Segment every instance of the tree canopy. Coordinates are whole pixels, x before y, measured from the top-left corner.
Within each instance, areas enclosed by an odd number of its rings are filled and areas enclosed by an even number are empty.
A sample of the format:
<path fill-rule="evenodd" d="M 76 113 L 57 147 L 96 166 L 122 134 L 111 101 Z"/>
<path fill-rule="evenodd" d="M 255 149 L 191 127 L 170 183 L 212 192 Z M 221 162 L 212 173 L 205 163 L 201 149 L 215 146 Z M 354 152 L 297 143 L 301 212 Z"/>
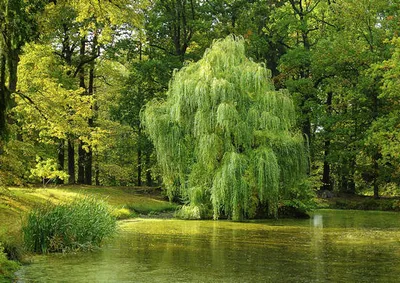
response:
<path fill-rule="evenodd" d="M 254 202 L 242 202 L 237 217 L 249 217 L 260 200 L 266 206 L 285 196 L 292 186 L 285 183 L 291 177 L 283 177 L 295 162 L 282 163 L 282 151 L 276 146 L 286 133 L 290 140 L 306 137 L 308 144 L 307 182 L 313 190 L 373 195 L 399 195 L 398 128 L 399 105 L 397 101 L 398 84 L 399 30 L 399 1 L 378 0 L 364 1 L 346 0 L 322 1 L 288 0 L 233 1 L 219 0 L 198 1 L 178 0 L 164 1 L 98 0 L 77 1 L 67 0 L 5 0 L 0 2 L 0 183 L 14 185 L 41 181 L 31 174 L 31 169 L 51 161 L 58 163 L 55 172 L 69 174 L 69 179 L 53 178 L 56 183 L 119 185 L 166 185 L 170 196 L 188 202 L 187 210 L 197 207 L 194 195 L 199 197 L 205 211 L 212 210 L 213 202 L 219 207 L 214 214 L 232 214 L 234 194 L 220 183 L 219 190 L 231 194 L 232 201 L 224 202 L 216 194 L 213 174 L 231 174 L 223 168 L 235 160 L 248 176 L 230 181 L 240 185 L 243 195 L 251 192 Z M 153 123 L 139 118 L 143 105 L 155 98 L 157 102 L 149 107 L 171 122 L 161 132 L 169 129 L 184 140 L 167 165 L 166 159 L 154 151 L 154 146 L 168 148 L 168 144 L 153 145 L 143 130 L 143 121 L 149 128 Z M 256 151 L 276 156 L 279 167 L 279 193 L 260 193 L 252 169 Z M 210 49 L 201 57 L 213 41 L 231 34 L 242 38 L 233 59 L 223 51 L 218 55 Z M 276 98 L 277 106 L 297 114 L 259 110 L 259 91 Z M 298 198 L 299 190 L 289 192 L 289 199 Z M 258 80 L 265 80 L 258 87 L 266 90 L 257 90 L 253 84 Z M 229 74 L 223 67 L 225 63 L 234 70 Z M 167 118 L 166 104 L 172 109 Z M 278 131 L 276 142 L 270 137 Z M 168 102 L 176 95 L 177 103 Z M 258 123 L 268 123 L 263 130 Z M 240 47 L 246 52 L 238 56 Z M 183 67 L 185 71 L 172 74 Z"/>

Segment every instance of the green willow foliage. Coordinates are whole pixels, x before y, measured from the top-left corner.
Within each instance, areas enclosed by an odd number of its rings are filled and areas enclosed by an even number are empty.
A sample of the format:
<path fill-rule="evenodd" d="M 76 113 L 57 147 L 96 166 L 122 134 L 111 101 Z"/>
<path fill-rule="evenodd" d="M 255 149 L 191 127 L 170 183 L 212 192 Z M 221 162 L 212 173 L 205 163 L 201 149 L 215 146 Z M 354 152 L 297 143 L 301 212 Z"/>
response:
<path fill-rule="evenodd" d="M 278 201 L 288 195 L 288 189 L 303 176 L 307 165 L 306 152 L 302 135 L 293 129 L 295 118 L 294 106 L 287 91 L 275 91 L 272 83 L 270 71 L 266 69 L 264 64 L 258 64 L 246 58 L 244 40 L 229 35 L 226 39 L 215 41 L 212 46 L 197 63 L 190 63 L 174 74 L 165 101 L 153 101 L 147 105 L 142 116 L 144 125 L 154 143 L 169 197 L 182 197 L 194 208 L 212 208 L 215 220 L 222 214 L 236 220 L 254 216 L 258 206 L 267 206 L 270 214 L 277 215 Z"/>

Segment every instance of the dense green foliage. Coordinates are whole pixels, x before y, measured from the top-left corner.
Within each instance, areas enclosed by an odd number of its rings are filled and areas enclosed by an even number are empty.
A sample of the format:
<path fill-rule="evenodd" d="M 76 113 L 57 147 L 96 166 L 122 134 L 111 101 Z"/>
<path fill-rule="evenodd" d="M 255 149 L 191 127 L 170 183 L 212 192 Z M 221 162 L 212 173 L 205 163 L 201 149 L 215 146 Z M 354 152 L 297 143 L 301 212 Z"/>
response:
<path fill-rule="evenodd" d="M 270 74 L 264 65 L 255 63 L 245 57 L 244 40 L 230 36 L 223 40 L 215 41 L 212 46 L 198 62 L 187 65 L 173 76 L 165 101 L 154 101 L 147 106 L 144 112 L 144 122 L 155 146 L 165 185 L 171 199 L 177 196 L 188 200 L 188 205 L 203 208 L 212 204 L 215 220 L 221 213 L 237 220 L 254 216 L 259 205 L 267 205 L 270 214 L 276 214 L 279 199 L 288 196 L 287 190 L 301 180 L 307 166 L 303 136 L 292 129 L 295 119 L 294 107 L 286 91 L 275 91 L 270 78 Z"/>
<path fill-rule="evenodd" d="M 74 250 L 85 250 L 99 246 L 105 238 L 112 236 L 116 229 L 116 219 L 112 215 L 110 210 L 106 203 L 89 197 L 75 199 L 72 203 L 60 204 L 48 204 L 37 208 L 28 213 L 23 226 L 23 236 L 25 244 L 28 250 L 33 252 L 40 253 L 56 252 Z"/>
<path fill-rule="evenodd" d="M 32 183 L 41 181 L 112 185 L 170 185 L 172 180 L 163 180 L 160 172 L 165 170 L 165 165 L 156 163 L 154 148 L 143 129 L 139 114 L 144 105 L 154 98 L 165 99 L 169 82 L 175 69 L 179 69 L 191 62 L 197 62 L 212 41 L 233 34 L 243 37 L 247 56 L 257 63 L 263 62 L 270 71 L 276 89 L 280 90 L 292 99 L 296 115 L 295 126 L 307 137 L 309 145 L 309 166 L 307 183 L 315 190 L 326 190 L 353 194 L 382 195 L 397 195 L 400 182 L 398 120 L 399 108 L 398 99 L 400 7 L 399 1 L 379 0 L 346 0 L 328 1 L 285 0 L 235 1 L 216 0 L 202 1 L 174 0 L 168 1 L 90 0 L 86 1 L 6 0 L 0 3 L 0 160 L 0 182 L 9 185 Z M 46 164 L 51 164 L 51 172 L 41 173 Z M 200 184 L 211 188 L 212 184 Z M 203 147 L 203 154 L 209 149 Z"/>

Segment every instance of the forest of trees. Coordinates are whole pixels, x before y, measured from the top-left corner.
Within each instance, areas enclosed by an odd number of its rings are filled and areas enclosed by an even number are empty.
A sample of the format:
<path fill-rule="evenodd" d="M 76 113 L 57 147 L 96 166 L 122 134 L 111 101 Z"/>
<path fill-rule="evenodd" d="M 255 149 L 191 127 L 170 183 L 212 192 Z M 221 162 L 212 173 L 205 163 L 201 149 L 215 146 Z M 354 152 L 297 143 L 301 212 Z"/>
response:
<path fill-rule="evenodd" d="M 142 123 L 142 109 L 151 99 L 164 100 L 174 71 L 199 60 L 213 41 L 232 34 L 244 39 L 247 57 L 268 67 L 275 90 L 287 89 L 296 110 L 296 126 L 309 143 L 308 182 L 313 189 L 335 191 L 353 194 L 398 195 L 400 179 L 400 15 L 400 2 L 391 0 L 162 0 L 143 1 L 121 0 L 2 0 L 0 6 L 0 181 L 8 186 L 45 181 L 70 184 L 158 186 L 162 182 L 154 148 Z"/>

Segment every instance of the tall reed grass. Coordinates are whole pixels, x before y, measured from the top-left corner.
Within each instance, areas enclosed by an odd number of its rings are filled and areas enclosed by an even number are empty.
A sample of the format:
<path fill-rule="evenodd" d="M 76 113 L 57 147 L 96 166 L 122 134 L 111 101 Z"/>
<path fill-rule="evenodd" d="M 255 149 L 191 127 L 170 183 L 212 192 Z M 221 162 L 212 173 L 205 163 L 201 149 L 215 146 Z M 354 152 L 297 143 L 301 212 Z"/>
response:
<path fill-rule="evenodd" d="M 69 203 L 57 204 L 47 204 L 32 210 L 27 216 L 23 224 L 23 237 L 27 250 L 37 253 L 62 252 L 74 250 L 86 250 L 96 246 L 100 246 L 104 238 L 112 236 L 116 230 L 116 220 L 105 202 L 89 197 L 78 198 Z"/>

